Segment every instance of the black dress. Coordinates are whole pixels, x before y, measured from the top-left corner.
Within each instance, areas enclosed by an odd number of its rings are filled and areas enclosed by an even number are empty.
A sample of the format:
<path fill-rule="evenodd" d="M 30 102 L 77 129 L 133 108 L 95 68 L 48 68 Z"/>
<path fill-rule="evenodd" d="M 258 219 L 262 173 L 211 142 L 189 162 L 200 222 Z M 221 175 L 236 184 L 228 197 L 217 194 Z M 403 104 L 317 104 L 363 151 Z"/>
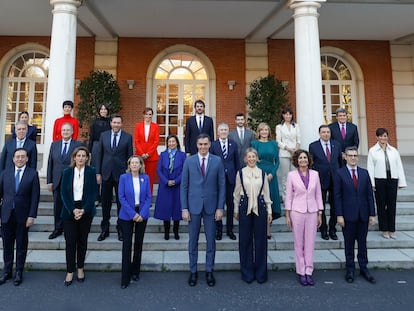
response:
<path fill-rule="evenodd" d="M 91 165 L 95 167 L 96 167 L 96 157 L 97 151 L 96 153 L 97 144 L 98 144 L 101 133 L 111 129 L 110 122 L 110 118 L 98 117 L 98 118 L 94 120 L 91 126 L 89 136 L 89 144 L 88 148 L 91 153 Z"/>

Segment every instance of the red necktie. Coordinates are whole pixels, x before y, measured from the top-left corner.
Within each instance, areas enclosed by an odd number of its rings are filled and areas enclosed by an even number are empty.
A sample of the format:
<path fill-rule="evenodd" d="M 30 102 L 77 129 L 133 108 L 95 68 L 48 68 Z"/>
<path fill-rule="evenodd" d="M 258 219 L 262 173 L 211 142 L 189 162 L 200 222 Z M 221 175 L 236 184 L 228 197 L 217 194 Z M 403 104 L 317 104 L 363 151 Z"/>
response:
<path fill-rule="evenodd" d="M 202 176 L 205 177 L 205 159 L 203 156 L 202 160 L 201 169 Z"/>
<path fill-rule="evenodd" d="M 359 187 L 358 186 L 358 181 L 355 173 L 355 169 L 351 169 L 352 171 L 352 177 L 355 188 Z"/>
<path fill-rule="evenodd" d="M 343 127 L 341 129 L 342 139 L 345 139 L 346 134 L 345 129 L 345 128 L 344 124 L 340 125 Z"/>
<path fill-rule="evenodd" d="M 326 143 L 326 156 L 328 160 L 329 161 L 330 161 L 330 157 L 331 157 L 330 151 L 328 145 L 328 143 Z"/>

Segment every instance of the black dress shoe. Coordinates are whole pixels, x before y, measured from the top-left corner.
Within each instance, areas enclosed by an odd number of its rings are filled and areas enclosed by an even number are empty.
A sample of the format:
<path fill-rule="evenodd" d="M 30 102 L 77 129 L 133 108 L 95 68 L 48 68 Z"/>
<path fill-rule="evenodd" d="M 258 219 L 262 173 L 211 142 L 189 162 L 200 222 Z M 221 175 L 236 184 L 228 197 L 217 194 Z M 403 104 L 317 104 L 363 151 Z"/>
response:
<path fill-rule="evenodd" d="M 215 281 L 216 282 L 212 272 L 206 272 L 206 281 L 208 286 L 212 287 L 215 285 Z"/>
<path fill-rule="evenodd" d="M 11 279 L 12 275 L 11 277 L 11 273 L 3 273 L 0 277 L 0 285 L 3 285 L 7 280 Z"/>
<path fill-rule="evenodd" d="M 16 271 L 16 272 L 13 284 L 15 285 L 13 286 L 19 286 L 22 282 L 23 278 L 22 276 L 22 272 L 20 271 Z"/>
<path fill-rule="evenodd" d="M 54 239 L 61 235 L 62 235 L 62 231 L 58 230 L 54 230 L 49 236 L 48 239 Z"/>
<path fill-rule="evenodd" d="M 347 271 L 345 277 L 345 278 L 348 283 L 353 283 L 354 281 L 354 272 L 352 271 Z"/>
<path fill-rule="evenodd" d="M 132 274 L 131 279 L 136 282 L 137 281 L 139 281 L 140 277 L 139 279 L 139 274 Z"/>
<path fill-rule="evenodd" d="M 127 288 L 129 284 L 121 284 L 121 289 L 126 289 Z"/>
<path fill-rule="evenodd" d="M 179 240 L 180 238 L 179 233 L 177 232 L 175 233 L 174 234 L 174 238 L 175 240 Z"/>
<path fill-rule="evenodd" d="M 216 232 L 216 240 L 222 240 L 222 232 Z"/>
<path fill-rule="evenodd" d="M 118 239 L 119 241 L 123 241 L 123 234 L 122 230 L 119 230 L 118 228 Z"/>
<path fill-rule="evenodd" d="M 102 241 L 106 239 L 109 235 L 109 232 L 100 232 L 102 233 L 98 236 L 97 241 Z"/>
<path fill-rule="evenodd" d="M 329 237 L 333 240 L 338 240 L 337 234 L 334 232 L 330 232 L 329 235 Z"/>
<path fill-rule="evenodd" d="M 321 238 L 325 240 L 329 240 L 329 237 L 327 233 L 325 232 L 321 232 Z"/>
<path fill-rule="evenodd" d="M 190 275 L 188 281 L 189 286 L 193 287 L 194 286 L 197 284 L 197 276 L 198 278 L 197 272 L 195 273 L 190 273 Z"/>
<path fill-rule="evenodd" d="M 368 281 L 369 283 L 374 284 L 376 283 L 376 279 L 370 274 L 368 270 L 364 270 L 366 271 L 360 271 L 360 275 Z"/>
<path fill-rule="evenodd" d="M 227 232 L 227 236 L 232 240 L 236 240 L 236 236 L 232 231 L 228 231 L 230 232 Z"/>
<path fill-rule="evenodd" d="M 68 274 L 70 273 L 68 273 L 65 278 L 64 283 L 65 286 L 67 287 L 71 285 L 73 281 L 73 275 L 72 273 L 72 278 L 71 280 L 67 280 Z"/>

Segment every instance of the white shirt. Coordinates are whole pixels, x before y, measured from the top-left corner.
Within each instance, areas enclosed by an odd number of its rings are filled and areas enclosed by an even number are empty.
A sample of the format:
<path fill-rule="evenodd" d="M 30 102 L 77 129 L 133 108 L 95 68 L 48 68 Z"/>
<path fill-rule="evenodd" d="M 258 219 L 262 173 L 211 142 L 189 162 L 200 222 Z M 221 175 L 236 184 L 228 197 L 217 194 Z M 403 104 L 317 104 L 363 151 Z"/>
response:
<path fill-rule="evenodd" d="M 150 124 L 146 125 L 148 124 L 144 124 L 144 130 L 145 142 L 148 142 L 148 139 L 150 131 Z"/>
<path fill-rule="evenodd" d="M 133 181 L 134 193 L 134 197 L 135 205 L 139 205 L 140 199 L 139 201 L 140 195 L 140 188 L 139 175 L 136 177 L 132 177 Z"/>
<path fill-rule="evenodd" d="M 84 182 L 84 172 L 85 168 L 84 167 L 79 170 L 75 165 L 74 170 L 73 189 L 73 193 L 74 201 L 82 201 Z"/>

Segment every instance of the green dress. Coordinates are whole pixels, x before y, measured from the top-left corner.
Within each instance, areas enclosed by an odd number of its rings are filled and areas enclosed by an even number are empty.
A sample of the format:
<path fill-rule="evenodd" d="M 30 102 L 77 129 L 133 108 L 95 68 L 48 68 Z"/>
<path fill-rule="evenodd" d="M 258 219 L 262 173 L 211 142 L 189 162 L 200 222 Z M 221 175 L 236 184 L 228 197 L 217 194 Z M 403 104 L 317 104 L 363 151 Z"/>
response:
<path fill-rule="evenodd" d="M 273 203 L 272 204 L 273 218 L 275 219 L 280 217 L 281 213 L 281 206 L 280 202 L 279 189 L 277 177 L 277 170 L 280 164 L 279 157 L 278 144 L 274 141 L 270 140 L 266 142 L 262 142 L 258 140 L 253 140 L 251 146 L 257 150 L 259 159 L 257 166 L 268 174 L 271 173 L 273 177 L 269 184 L 270 192 L 270 197 Z"/>

